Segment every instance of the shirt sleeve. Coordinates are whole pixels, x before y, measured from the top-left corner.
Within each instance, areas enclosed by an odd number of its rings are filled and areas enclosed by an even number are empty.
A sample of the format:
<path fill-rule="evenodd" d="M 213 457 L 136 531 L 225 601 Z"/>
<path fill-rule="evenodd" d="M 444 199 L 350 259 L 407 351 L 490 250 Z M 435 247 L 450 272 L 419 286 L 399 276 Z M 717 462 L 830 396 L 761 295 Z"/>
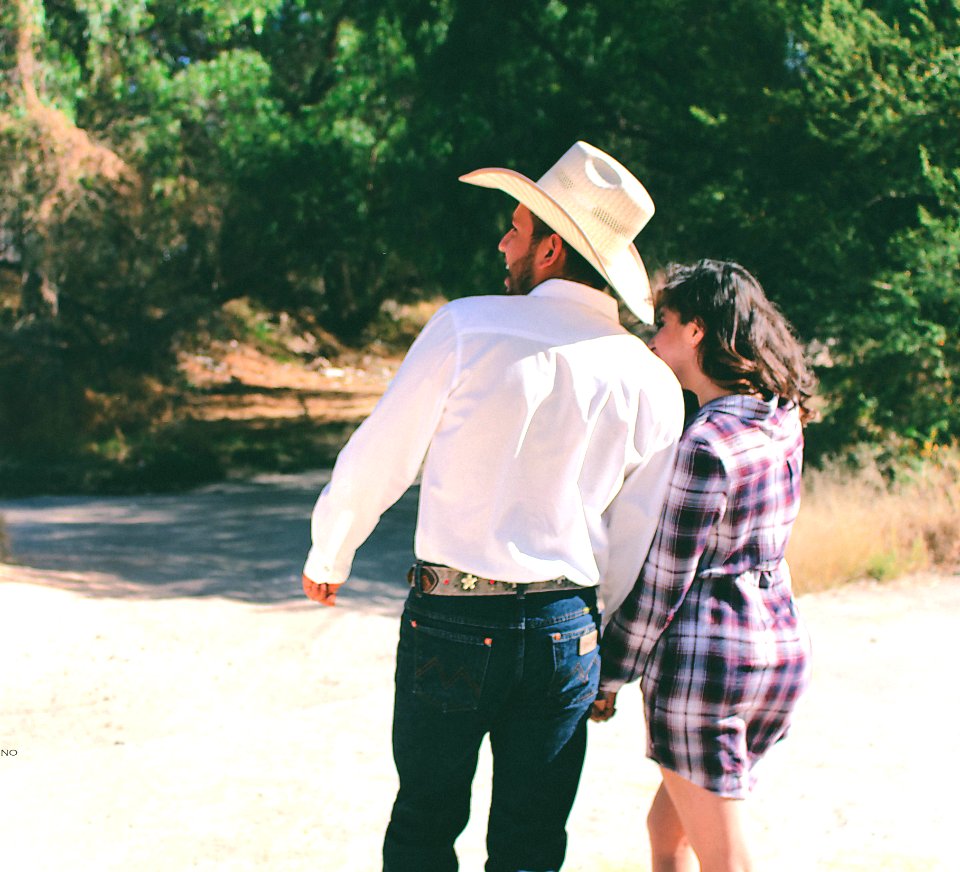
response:
<path fill-rule="evenodd" d="M 374 529 L 382 513 L 399 499 L 416 478 L 443 411 L 445 400 L 454 382 L 458 363 L 458 343 L 453 314 L 444 306 L 434 316 L 414 342 L 390 385 L 371 414 L 354 433 L 337 458 L 330 481 L 323 489 L 313 510 L 311 521 L 311 547 L 302 573 L 316 583 L 342 583 L 349 576 L 356 551 Z"/>
<path fill-rule="evenodd" d="M 649 656 L 663 633 L 670 624 L 695 578 L 710 536 L 726 510 L 728 478 L 722 461 L 704 440 L 681 440 L 675 469 L 654 541 L 635 585 L 609 623 L 603 635 L 601 689 L 614 690 L 642 676 Z"/>
<path fill-rule="evenodd" d="M 658 403 L 651 403 L 645 419 L 639 422 L 638 429 L 644 440 L 640 462 L 627 470 L 621 487 L 604 514 L 607 536 L 607 561 L 600 582 L 605 622 L 615 613 L 635 583 L 657 529 L 675 465 L 683 418 L 680 391 L 676 390 L 658 398 Z"/>

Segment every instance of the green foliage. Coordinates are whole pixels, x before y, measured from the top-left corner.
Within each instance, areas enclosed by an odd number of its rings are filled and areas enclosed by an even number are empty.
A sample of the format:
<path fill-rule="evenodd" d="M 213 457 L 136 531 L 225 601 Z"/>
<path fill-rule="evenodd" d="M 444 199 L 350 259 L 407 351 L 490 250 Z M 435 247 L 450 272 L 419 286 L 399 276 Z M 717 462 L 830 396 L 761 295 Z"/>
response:
<path fill-rule="evenodd" d="M 170 379 L 172 338 L 226 301 L 242 297 L 289 312 L 309 310 L 338 337 L 360 342 L 384 301 L 494 291 L 502 285 L 502 263 L 494 248 L 511 207 L 504 197 L 458 184 L 457 175 L 483 165 L 511 166 L 536 178 L 576 139 L 587 139 L 621 158 L 649 187 L 659 211 L 637 242 L 649 267 L 708 256 L 738 260 L 754 271 L 806 339 L 818 341 L 825 419 L 808 432 L 813 453 L 834 452 L 860 442 L 920 450 L 960 436 L 957 378 L 960 353 L 960 2 L 956 0 L 551 0 L 522 4 L 485 0 L 15 0 L 0 8 L 0 236 L 24 285 L 20 299 L 0 310 L 2 451 L 86 451 L 91 444 L 147 444 L 157 412 L 154 386 Z"/>
<path fill-rule="evenodd" d="M 813 323 L 814 335 L 832 338 L 833 365 L 821 373 L 830 405 L 823 438 L 828 447 L 859 441 L 881 442 L 904 438 L 912 446 L 946 442 L 960 432 L 960 408 L 954 381 L 960 361 L 960 234 L 960 6 L 956 3 L 903 2 L 870 4 L 856 0 L 830 0 L 807 10 L 800 20 L 804 60 L 802 81 L 794 98 L 806 117 L 811 139 L 824 153 L 821 199 L 842 233 L 820 234 L 814 243 L 833 266 L 834 275 L 826 276 L 817 301 L 822 313 Z M 811 263 L 816 250 L 807 250 L 804 263 Z"/>
<path fill-rule="evenodd" d="M 283 107 L 281 117 L 270 126 L 283 134 L 254 139 L 249 160 L 239 160 L 234 167 L 236 181 L 226 205 L 222 252 L 224 281 L 231 294 L 247 293 L 273 304 L 309 305 L 331 330 L 348 339 L 356 339 L 379 308 L 388 286 L 392 297 L 403 298 L 412 294 L 416 266 L 391 240 L 408 207 L 397 187 L 404 174 L 403 157 L 396 145 L 405 132 L 404 95 L 412 70 L 404 45 L 387 12 L 378 12 L 379 4 L 351 3 L 351 17 L 307 15 L 296 39 L 297 53 L 288 58 L 277 31 L 266 27 L 258 48 L 274 62 L 285 87 L 273 91 Z"/>
<path fill-rule="evenodd" d="M 4 9 L 3 56 L 7 70 L 0 109 L 0 228 L 22 271 L 24 294 L 0 329 L 0 378 L 1 451 L 35 461 L 53 454 L 99 453 L 99 446 L 141 444 L 155 424 L 154 376 L 168 381 L 173 363 L 172 338 L 232 295 L 257 295 L 273 304 L 312 305 L 341 334 L 357 336 L 379 307 L 388 274 L 408 276 L 376 229 L 401 208 L 384 188 L 382 206 L 370 194 L 388 177 L 389 139 L 402 129 L 402 118 L 381 88 L 405 72 L 401 45 L 370 3 L 369 28 L 310 2 L 126 2 L 55 4 L 18 0 L 17 9 Z M 34 344 L 40 349 L 25 367 L 19 349 Z M 27 54 L 15 47 L 22 32 L 30 35 Z"/>

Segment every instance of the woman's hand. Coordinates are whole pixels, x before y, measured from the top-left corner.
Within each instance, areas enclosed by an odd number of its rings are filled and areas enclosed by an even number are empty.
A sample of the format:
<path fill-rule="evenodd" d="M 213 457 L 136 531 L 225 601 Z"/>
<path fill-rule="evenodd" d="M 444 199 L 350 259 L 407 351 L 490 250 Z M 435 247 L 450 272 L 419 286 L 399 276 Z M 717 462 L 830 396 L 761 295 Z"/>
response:
<path fill-rule="evenodd" d="M 616 712 L 616 705 L 617 691 L 600 691 L 596 699 L 592 704 L 589 715 L 590 719 L 595 722 L 603 722 L 608 720 L 614 716 Z"/>

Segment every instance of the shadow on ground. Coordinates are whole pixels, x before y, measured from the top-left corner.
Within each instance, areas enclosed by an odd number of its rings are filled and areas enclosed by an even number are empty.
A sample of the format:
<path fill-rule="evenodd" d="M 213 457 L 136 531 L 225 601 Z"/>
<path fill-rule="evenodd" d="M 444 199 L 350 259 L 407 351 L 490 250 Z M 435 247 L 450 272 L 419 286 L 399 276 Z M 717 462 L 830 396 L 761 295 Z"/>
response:
<path fill-rule="evenodd" d="M 182 494 L 100 498 L 86 497 L 38 497 L 0 502 L 0 513 L 5 521 L 14 563 L 48 575 L 42 582 L 107 597 L 149 597 L 214 596 L 271 605 L 302 600 L 300 573 L 309 545 L 309 517 L 312 506 L 329 473 L 263 476 L 248 482 L 221 484 Z M 352 605 L 394 613 L 406 594 L 405 573 L 411 562 L 418 493 L 414 486 L 390 509 L 357 555 L 349 584 L 340 593 Z"/>

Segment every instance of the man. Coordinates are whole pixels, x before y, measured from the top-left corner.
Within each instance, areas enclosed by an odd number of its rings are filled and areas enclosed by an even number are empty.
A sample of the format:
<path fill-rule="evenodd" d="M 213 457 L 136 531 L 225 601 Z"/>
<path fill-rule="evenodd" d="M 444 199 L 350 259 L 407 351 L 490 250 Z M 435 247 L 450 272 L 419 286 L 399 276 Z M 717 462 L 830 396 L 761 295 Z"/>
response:
<path fill-rule="evenodd" d="M 649 547 L 667 486 L 684 415 L 680 389 L 670 370 L 619 324 L 617 303 L 601 289 L 610 284 L 641 318 L 652 320 L 647 274 L 631 241 L 654 212 L 644 187 L 612 157 L 579 141 L 537 183 L 509 169 L 482 169 L 461 177 L 464 182 L 503 190 L 519 201 L 499 248 L 506 260 L 506 296 L 458 299 L 440 308 L 415 342 L 382 400 L 343 450 L 312 514 L 313 545 L 304 568 L 304 590 L 310 598 L 332 606 L 356 551 L 384 511 L 410 486 L 423 463 L 411 589 L 402 618 L 397 664 L 393 743 L 400 784 L 384 843 L 384 869 L 393 872 L 444 872 L 458 869 L 453 843 L 468 821 L 470 790 L 482 738 L 489 733 L 493 757 L 493 790 L 487 836 L 487 872 L 559 869 L 566 850 L 565 824 L 576 793 L 586 746 L 585 716 L 598 688 L 599 591 L 611 613 L 630 590 Z"/>

